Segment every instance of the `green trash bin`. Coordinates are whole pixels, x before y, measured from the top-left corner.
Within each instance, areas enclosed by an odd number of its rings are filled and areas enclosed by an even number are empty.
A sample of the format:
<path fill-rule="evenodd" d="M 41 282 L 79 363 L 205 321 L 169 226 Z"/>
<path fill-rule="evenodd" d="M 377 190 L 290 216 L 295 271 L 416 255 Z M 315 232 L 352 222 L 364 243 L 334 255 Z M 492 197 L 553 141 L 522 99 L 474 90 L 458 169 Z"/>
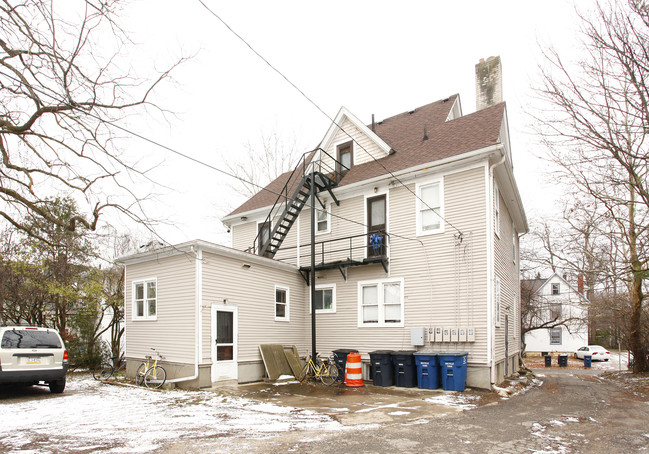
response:
<path fill-rule="evenodd" d="M 568 365 L 568 355 L 566 354 L 560 354 L 558 357 L 558 361 L 559 367 L 567 367 Z"/>
<path fill-rule="evenodd" d="M 552 367 L 552 359 L 551 355 L 547 354 L 548 355 L 544 355 L 545 365 L 545 367 Z"/>

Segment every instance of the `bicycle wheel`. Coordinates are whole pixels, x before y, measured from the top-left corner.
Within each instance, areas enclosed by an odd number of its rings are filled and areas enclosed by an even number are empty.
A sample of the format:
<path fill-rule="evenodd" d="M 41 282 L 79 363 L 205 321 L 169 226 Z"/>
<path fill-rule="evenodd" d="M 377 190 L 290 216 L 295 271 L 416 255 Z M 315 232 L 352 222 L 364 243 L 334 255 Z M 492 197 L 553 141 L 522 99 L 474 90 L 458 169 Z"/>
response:
<path fill-rule="evenodd" d="M 338 371 L 336 366 L 332 364 L 329 364 L 326 369 L 326 373 L 320 376 L 322 383 L 328 386 L 333 384 L 336 380 L 338 376 Z"/>
<path fill-rule="evenodd" d="M 100 380 L 108 380 L 113 375 L 114 371 L 113 367 L 111 365 L 105 364 L 107 365 L 104 365 L 100 373 Z"/>
<path fill-rule="evenodd" d="M 92 370 L 92 375 L 94 379 L 99 381 L 103 379 L 103 373 L 106 368 L 109 367 L 108 364 L 102 364 L 102 365 Z"/>
<path fill-rule="evenodd" d="M 307 378 L 309 370 L 309 364 L 307 363 L 302 369 L 302 370 L 297 378 L 299 382 L 302 382 Z"/>
<path fill-rule="evenodd" d="M 144 381 L 144 377 L 146 373 L 148 365 L 145 362 L 141 363 L 136 372 L 135 379 L 135 383 L 138 385 L 143 385 Z"/>
<path fill-rule="evenodd" d="M 148 369 L 144 377 L 144 383 L 147 388 L 157 389 L 161 387 L 165 383 L 166 377 L 166 372 L 164 368 L 160 366 L 155 366 Z"/>

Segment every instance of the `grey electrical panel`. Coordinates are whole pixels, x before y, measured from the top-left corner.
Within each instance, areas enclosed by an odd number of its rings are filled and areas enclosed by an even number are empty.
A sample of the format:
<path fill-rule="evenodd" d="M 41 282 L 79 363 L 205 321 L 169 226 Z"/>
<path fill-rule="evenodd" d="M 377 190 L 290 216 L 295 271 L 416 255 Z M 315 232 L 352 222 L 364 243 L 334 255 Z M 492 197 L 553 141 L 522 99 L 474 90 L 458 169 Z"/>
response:
<path fill-rule="evenodd" d="M 411 329 L 411 345 L 416 346 L 423 346 L 424 344 L 424 332 L 425 328 L 423 327 L 414 327 L 412 328 Z"/>

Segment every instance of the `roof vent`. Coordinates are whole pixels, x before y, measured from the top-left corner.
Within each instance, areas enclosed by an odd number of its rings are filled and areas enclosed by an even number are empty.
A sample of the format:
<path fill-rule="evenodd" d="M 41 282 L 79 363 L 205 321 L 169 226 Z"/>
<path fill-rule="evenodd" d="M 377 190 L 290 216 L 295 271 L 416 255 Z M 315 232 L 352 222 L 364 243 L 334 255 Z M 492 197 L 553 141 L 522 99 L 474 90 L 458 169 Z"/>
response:
<path fill-rule="evenodd" d="M 428 140 L 427 129 L 426 125 L 424 125 L 424 134 L 423 141 L 424 141 Z"/>

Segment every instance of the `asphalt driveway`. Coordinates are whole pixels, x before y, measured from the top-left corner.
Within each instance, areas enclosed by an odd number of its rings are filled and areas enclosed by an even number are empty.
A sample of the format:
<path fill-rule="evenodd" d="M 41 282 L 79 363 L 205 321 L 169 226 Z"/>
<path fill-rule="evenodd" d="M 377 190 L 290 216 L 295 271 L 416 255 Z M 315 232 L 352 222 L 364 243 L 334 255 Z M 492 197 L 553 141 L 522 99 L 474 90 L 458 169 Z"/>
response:
<path fill-rule="evenodd" d="M 238 451 L 274 453 L 327 451 L 333 452 L 382 453 L 388 452 L 411 453 L 433 452 L 442 453 L 584 453 L 594 454 L 617 452 L 632 453 L 649 451 L 649 404 L 644 396 L 637 396 L 613 382 L 604 380 L 591 370 L 541 369 L 536 371 L 544 383 L 512 398 L 498 401 L 467 411 L 421 415 L 416 419 L 388 423 L 379 420 L 376 424 L 343 428 L 336 432 L 312 432 L 308 438 L 304 433 L 288 432 L 280 436 L 265 440 L 235 439 L 195 443 L 187 441 L 166 447 L 160 452 L 233 452 Z"/>

